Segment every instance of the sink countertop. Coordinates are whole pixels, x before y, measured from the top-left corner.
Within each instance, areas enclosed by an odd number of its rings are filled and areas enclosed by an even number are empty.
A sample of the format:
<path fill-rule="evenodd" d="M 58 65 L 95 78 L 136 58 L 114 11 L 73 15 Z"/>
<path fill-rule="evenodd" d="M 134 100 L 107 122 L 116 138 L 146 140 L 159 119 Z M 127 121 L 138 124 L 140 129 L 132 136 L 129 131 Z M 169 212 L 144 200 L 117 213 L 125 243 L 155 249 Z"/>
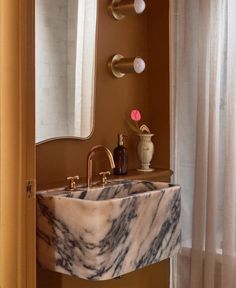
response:
<path fill-rule="evenodd" d="M 137 179 L 155 181 L 166 182 L 170 182 L 170 178 L 173 174 L 173 171 L 169 169 L 161 168 L 155 168 L 155 170 L 150 172 L 142 172 L 138 171 L 135 169 L 128 170 L 128 173 L 125 175 L 121 175 L 119 176 L 115 175 L 111 175 L 107 178 L 112 179 L 132 179 L 136 180 Z M 64 179 L 60 179 L 41 185 L 37 185 L 37 190 L 44 190 L 53 188 L 66 187 L 68 184 L 66 180 Z M 86 182 L 86 177 L 80 177 L 79 183 L 81 184 L 85 184 Z M 97 182 L 100 180 L 100 176 L 94 175 L 94 181 Z"/>

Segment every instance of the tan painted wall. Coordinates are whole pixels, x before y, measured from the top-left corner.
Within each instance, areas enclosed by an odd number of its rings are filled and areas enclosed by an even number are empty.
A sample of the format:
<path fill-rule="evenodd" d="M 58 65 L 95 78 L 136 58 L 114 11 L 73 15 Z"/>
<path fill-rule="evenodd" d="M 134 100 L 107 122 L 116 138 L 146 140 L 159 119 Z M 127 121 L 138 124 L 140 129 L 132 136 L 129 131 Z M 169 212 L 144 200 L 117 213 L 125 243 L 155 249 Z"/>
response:
<path fill-rule="evenodd" d="M 107 0 L 99 0 L 98 34 L 97 61 L 95 132 L 90 139 L 85 141 L 71 140 L 61 140 L 47 143 L 37 146 L 37 181 L 39 186 L 63 179 L 69 175 L 76 175 L 85 176 L 86 156 L 91 147 L 97 144 L 103 144 L 112 150 L 116 145 L 116 135 L 119 131 L 128 135 L 127 146 L 129 153 L 129 169 L 138 167 L 136 156 L 136 136 L 127 126 L 126 122 L 128 112 L 134 108 L 141 109 L 143 116 L 143 121 L 149 125 L 156 135 L 154 139 L 156 153 L 153 162 L 155 167 L 169 168 L 169 103 L 168 46 L 168 0 L 146 0 L 147 6 L 147 12 L 137 17 L 129 17 L 119 22 L 113 20 L 108 16 L 106 8 Z M 110 286 L 115 287 L 167 288 L 169 275 L 169 260 L 130 274 L 121 279 L 97 283 L 85 281 L 71 277 L 66 277 L 55 273 L 42 271 L 38 271 L 38 288 L 104 287 Z M 142 56 L 147 64 L 147 70 L 141 75 L 129 75 L 121 79 L 112 78 L 107 69 L 107 61 L 110 56 L 117 53 L 127 56 Z M 95 161 L 98 170 L 102 168 L 97 166 L 99 161 Z"/>

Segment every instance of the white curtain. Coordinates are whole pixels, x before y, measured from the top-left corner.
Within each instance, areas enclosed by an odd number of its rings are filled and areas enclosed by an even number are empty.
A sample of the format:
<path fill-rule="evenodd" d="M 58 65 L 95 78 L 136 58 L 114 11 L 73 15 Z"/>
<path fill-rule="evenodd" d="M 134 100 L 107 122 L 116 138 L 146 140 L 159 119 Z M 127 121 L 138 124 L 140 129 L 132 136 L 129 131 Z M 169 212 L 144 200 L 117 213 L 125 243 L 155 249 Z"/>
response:
<path fill-rule="evenodd" d="M 175 179 L 182 187 L 182 249 L 180 254 L 174 261 L 172 268 L 172 287 L 181 288 L 231 288 L 236 287 L 236 0 L 170 0 L 171 85 L 172 145 L 172 167 L 175 172 Z"/>
<path fill-rule="evenodd" d="M 75 134 L 79 133 L 83 137 L 88 137 L 91 132 L 93 125 L 93 101 L 94 97 L 95 65 L 96 34 L 97 8 L 97 0 L 78 0 L 78 12 L 77 35 L 76 67 L 76 76 L 75 99 Z M 81 122 L 77 121 L 81 118 Z"/>
<path fill-rule="evenodd" d="M 93 104 L 94 100 L 95 64 L 96 44 L 97 0 L 68 0 L 68 30 L 69 28 L 68 39 L 69 46 L 68 53 L 69 62 L 68 67 L 68 114 L 70 135 L 73 135 L 81 137 L 88 137 L 91 132 L 93 125 Z"/>

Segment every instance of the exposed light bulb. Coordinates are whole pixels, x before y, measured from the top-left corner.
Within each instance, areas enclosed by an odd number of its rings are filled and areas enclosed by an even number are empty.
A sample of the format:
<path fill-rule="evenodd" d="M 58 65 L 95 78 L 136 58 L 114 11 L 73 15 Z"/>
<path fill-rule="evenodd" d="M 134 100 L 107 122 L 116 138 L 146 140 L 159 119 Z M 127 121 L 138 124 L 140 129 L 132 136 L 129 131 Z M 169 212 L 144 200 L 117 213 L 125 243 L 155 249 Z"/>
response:
<path fill-rule="evenodd" d="M 142 58 L 138 57 L 137 56 L 134 60 L 133 64 L 134 68 L 134 71 L 139 74 L 143 72 L 145 69 L 145 65 L 146 67 L 144 60 Z"/>
<path fill-rule="evenodd" d="M 145 9 L 146 5 L 144 1 L 142 0 L 135 0 L 134 3 L 134 7 L 135 11 L 137 14 L 141 14 Z"/>

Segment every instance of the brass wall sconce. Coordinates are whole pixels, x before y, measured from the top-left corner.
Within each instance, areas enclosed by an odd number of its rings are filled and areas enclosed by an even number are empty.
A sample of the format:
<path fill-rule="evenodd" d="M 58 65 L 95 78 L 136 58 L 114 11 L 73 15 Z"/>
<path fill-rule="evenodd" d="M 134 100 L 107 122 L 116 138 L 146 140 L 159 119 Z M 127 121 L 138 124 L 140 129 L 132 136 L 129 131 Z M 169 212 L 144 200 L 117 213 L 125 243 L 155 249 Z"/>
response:
<path fill-rule="evenodd" d="M 120 78 L 124 76 L 128 73 L 135 73 L 139 74 L 143 72 L 145 69 L 145 64 L 144 60 L 140 57 L 125 58 L 125 57 L 119 54 L 112 56 L 108 63 L 108 66 L 111 71 L 115 77 Z"/>
<path fill-rule="evenodd" d="M 140 14 L 145 10 L 146 5 L 144 1 L 145 0 L 112 0 L 111 4 L 108 7 L 108 9 L 110 13 L 116 20 L 120 20 L 129 15 Z"/>

